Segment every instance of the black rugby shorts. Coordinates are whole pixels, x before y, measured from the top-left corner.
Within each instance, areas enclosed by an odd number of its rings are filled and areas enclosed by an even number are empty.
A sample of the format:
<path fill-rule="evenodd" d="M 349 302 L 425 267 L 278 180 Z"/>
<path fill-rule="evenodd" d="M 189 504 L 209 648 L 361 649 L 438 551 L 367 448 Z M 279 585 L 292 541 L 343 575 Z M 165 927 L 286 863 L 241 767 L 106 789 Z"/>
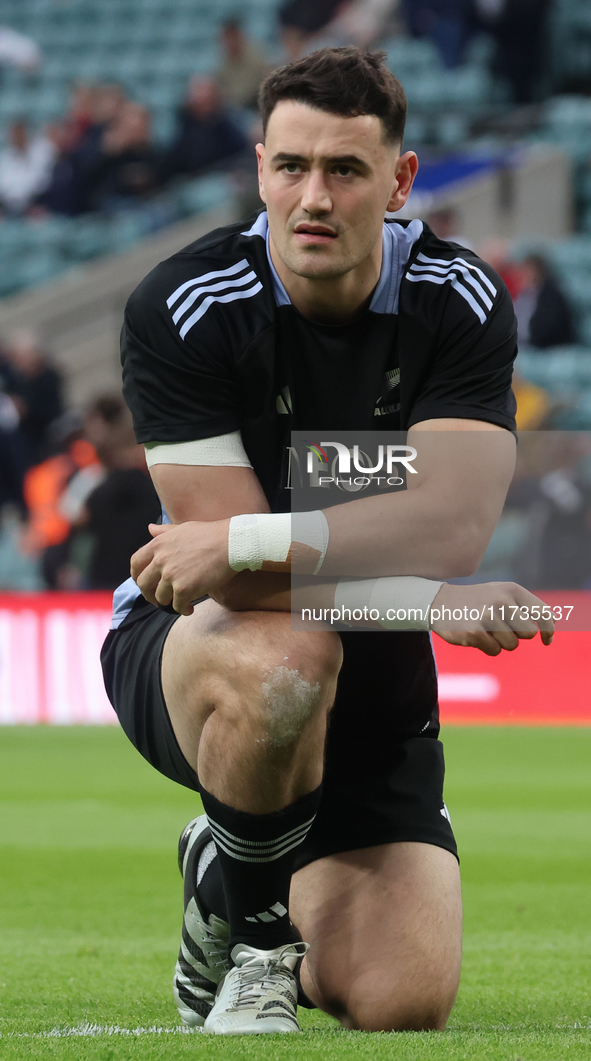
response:
<path fill-rule="evenodd" d="M 444 760 L 439 734 L 435 664 L 427 634 L 361 631 L 342 634 L 344 660 L 328 730 L 322 799 L 317 818 L 297 853 L 296 869 L 327 855 L 398 841 L 424 842 L 441 847 L 457 855 L 456 843 L 443 800 Z M 119 629 L 109 633 L 101 654 L 106 690 L 127 736 L 146 760 L 168 778 L 198 792 L 200 780 L 181 752 L 168 715 L 161 684 L 161 657 L 166 636 L 178 616 L 168 610 L 155 608 L 140 597 Z"/>

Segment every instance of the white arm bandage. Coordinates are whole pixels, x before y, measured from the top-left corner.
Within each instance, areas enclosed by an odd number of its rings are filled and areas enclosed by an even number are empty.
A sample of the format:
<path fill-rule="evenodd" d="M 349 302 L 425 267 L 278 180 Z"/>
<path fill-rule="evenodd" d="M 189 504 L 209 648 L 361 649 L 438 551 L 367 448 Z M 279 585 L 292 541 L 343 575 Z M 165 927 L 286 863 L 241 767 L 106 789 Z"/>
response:
<path fill-rule="evenodd" d="M 144 445 L 148 469 L 158 464 L 209 466 L 252 467 L 243 445 L 240 432 L 237 431 L 205 439 L 177 443 L 151 442 Z"/>
<path fill-rule="evenodd" d="M 261 569 L 265 561 L 279 563 L 286 562 L 293 544 L 298 543 L 319 552 L 319 560 L 313 573 L 318 574 L 325 557 L 329 538 L 328 524 L 323 512 L 319 510 L 302 513 L 256 514 L 244 514 L 232 517 L 230 521 L 228 544 L 229 567 L 235 571 Z"/>
<path fill-rule="evenodd" d="M 342 621 L 353 624 L 363 618 L 371 618 L 387 630 L 429 630 L 431 605 L 443 583 L 413 576 L 396 576 L 373 579 L 339 580 L 335 592 L 334 607 L 340 609 Z M 364 609 L 374 613 L 373 615 L 364 614 Z"/>

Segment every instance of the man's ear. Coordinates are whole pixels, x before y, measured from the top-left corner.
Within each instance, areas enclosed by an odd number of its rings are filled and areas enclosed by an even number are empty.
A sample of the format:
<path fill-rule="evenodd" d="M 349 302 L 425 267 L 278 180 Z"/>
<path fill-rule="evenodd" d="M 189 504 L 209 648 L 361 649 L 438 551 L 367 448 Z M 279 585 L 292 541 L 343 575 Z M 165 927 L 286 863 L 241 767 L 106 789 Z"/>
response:
<path fill-rule="evenodd" d="M 266 204 L 266 200 L 264 192 L 263 177 L 263 166 L 265 151 L 265 147 L 262 143 L 258 143 L 255 147 L 257 159 L 258 181 L 259 194 L 262 201 Z"/>
<path fill-rule="evenodd" d="M 395 212 L 401 209 L 404 205 L 409 197 L 418 168 L 419 163 L 416 153 L 412 151 L 409 151 L 399 157 L 396 164 L 396 178 L 391 197 L 386 208 L 388 212 Z"/>

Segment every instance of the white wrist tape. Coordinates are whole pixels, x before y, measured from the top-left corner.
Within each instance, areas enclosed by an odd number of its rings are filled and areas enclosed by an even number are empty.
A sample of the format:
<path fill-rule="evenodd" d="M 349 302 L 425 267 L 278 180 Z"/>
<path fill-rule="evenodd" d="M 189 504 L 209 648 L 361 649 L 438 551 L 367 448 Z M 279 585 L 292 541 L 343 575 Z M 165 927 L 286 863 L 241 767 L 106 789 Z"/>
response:
<path fill-rule="evenodd" d="M 311 548 L 320 554 L 318 562 L 313 572 L 314 576 L 319 573 L 325 558 L 329 541 L 329 526 L 323 511 L 317 510 L 313 511 L 291 513 L 291 528 L 292 542 L 300 543 Z"/>
<path fill-rule="evenodd" d="M 339 580 L 335 591 L 334 606 L 341 611 L 342 621 L 354 623 L 362 618 L 371 618 L 387 630 L 430 630 L 430 607 L 443 583 L 414 576 L 396 576 L 373 579 Z"/>
<path fill-rule="evenodd" d="M 320 558 L 313 573 L 317 574 L 325 558 L 329 536 L 328 524 L 322 510 L 302 513 L 254 514 L 242 514 L 231 518 L 228 539 L 228 560 L 230 568 L 235 571 L 260 569 L 265 561 L 280 563 L 285 562 L 288 558 L 292 544 L 296 542 L 309 547 L 320 553 Z"/>

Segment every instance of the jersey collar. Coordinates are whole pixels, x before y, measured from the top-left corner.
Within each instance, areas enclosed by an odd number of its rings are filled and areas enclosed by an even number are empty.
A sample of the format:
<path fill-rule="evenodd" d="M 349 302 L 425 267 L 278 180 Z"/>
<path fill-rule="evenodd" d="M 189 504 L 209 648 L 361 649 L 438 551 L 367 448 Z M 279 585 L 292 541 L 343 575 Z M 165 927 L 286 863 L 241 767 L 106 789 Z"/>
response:
<path fill-rule="evenodd" d="M 423 232 L 423 222 L 415 218 L 407 227 L 396 223 L 383 223 L 383 250 L 380 276 L 369 307 L 370 311 L 381 314 L 398 314 L 398 308 L 400 283 L 414 244 Z M 290 305 L 291 301 L 273 263 L 270 251 L 268 217 L 264 210 L 248 231 L 240 233 L 245 236 L 259 236 L 265 240 L 268 261 L 271 274 L 274 298 L 278 306 Z"/>

